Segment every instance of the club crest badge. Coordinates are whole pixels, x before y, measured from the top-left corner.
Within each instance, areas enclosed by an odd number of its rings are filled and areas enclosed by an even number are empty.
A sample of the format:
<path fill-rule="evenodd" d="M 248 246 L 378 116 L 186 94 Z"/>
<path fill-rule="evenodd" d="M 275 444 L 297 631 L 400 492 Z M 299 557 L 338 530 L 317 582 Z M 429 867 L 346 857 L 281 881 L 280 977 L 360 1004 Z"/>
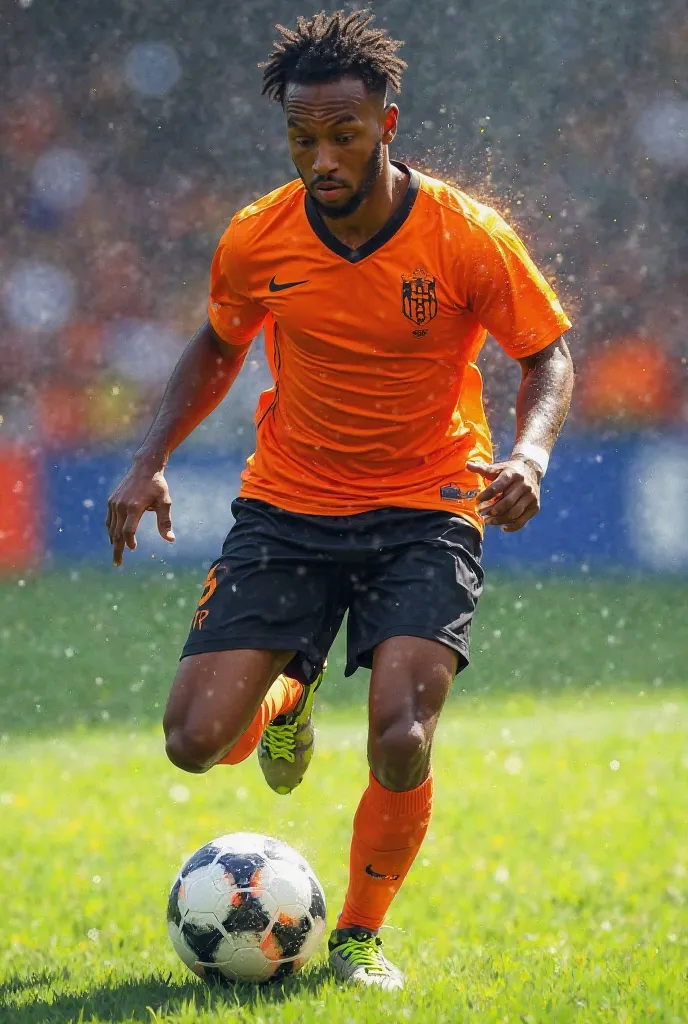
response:
<path fill-rule="evenodd" d="M 418 326 L 424 326 L 436 316 L 438 311 L 438 305 L 436 293 L 436 280 L 423 269 L 415 269 L 411 275 L 402 275 L 402 309 L 405 316 Z"/>

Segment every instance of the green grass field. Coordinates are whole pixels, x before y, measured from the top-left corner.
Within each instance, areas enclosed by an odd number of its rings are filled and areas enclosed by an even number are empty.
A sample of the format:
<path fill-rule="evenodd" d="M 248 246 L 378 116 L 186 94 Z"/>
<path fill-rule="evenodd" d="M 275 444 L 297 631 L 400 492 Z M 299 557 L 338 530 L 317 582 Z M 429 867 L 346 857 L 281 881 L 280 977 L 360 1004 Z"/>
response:
<path fill-rule="evenodd" d="M 331 922 L 342 898 L 351 819 L 366 779 L 364 700 L 366 676 L 343 681 L 341 646 L 336 648 L 320 708 L 317 757 L 304 784 L 288 799 L 267 790 L 254 759 L 236 769 L 217 768 L 204 777 L 186 776 L 164 760 L 159 719 L 200 581 L 190 575 L 139 576 L 128 574 L 51 575 L 7 582 L 0 587 L 0 1015 L 2 1024 L 57 1022 L 284 1022 L 473 1021 L 688 1022 L 688 737 L 686 589 L 681 583 L 632 582 L 496 581 L 488 588 L 475 630 L 472 668 L 460 678 L 440 728 L 435 757 L 436 806 L 429 837 L 383 932 L 389 956 L 407 972 L 409 987 L 400 997 L 343 990 L 331 982 L 322 953 L 298 977 L 281 987 L 209 992 L 177 960 L 166 937 L 164 911 L 168 886 L 184 856 L 218 833 L 244 829 L 277 834 L 308 856 L 327 891 Z"/>

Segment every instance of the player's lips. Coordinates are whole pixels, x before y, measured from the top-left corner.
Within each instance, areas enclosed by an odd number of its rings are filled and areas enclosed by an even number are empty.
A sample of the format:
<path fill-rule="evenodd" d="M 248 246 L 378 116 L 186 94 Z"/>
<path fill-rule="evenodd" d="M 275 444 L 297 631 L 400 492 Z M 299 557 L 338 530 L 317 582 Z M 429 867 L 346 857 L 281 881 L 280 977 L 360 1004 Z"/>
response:
<path fill-rule="evenodd" d="M 323 183 L 315 186 L 315 191 L 319 197 L 331 200 L 339 199 L 347 191 L 345 187 L 340 185 L 327 183 Z"/>

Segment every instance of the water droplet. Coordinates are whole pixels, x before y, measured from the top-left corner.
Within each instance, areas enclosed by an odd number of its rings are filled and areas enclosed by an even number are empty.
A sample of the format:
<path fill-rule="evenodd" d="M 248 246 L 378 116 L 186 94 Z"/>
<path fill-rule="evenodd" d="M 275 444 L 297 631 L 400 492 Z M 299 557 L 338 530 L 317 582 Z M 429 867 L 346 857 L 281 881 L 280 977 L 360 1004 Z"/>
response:
<path fill-rule="evenodd" d="M 168 792 L 168 794 L 171 800 L 176 803 L 185 803 L 189 801 L 191 795 L 189 790 L 185 785 L 177 784 L 172 786 Z"/>

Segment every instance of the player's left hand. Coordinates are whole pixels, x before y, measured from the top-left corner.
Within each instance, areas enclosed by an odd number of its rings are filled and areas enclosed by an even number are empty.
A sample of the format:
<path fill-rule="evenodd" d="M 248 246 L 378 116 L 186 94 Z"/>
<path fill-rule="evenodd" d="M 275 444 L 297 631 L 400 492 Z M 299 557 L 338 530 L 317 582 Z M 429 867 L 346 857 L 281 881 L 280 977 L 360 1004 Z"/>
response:
<path fill-rule="evenodd" d="M 521 458 L 513 458 L 506 461 L 488 465 L 481 461 L 468 461 L 467 469 L 489 479 L 493 482 L 477 496 L 479 511 L 487 526 L 500 526 L 504 532 L 517 532 L 540 511 L 540 475 L 532 463 Z"/>

